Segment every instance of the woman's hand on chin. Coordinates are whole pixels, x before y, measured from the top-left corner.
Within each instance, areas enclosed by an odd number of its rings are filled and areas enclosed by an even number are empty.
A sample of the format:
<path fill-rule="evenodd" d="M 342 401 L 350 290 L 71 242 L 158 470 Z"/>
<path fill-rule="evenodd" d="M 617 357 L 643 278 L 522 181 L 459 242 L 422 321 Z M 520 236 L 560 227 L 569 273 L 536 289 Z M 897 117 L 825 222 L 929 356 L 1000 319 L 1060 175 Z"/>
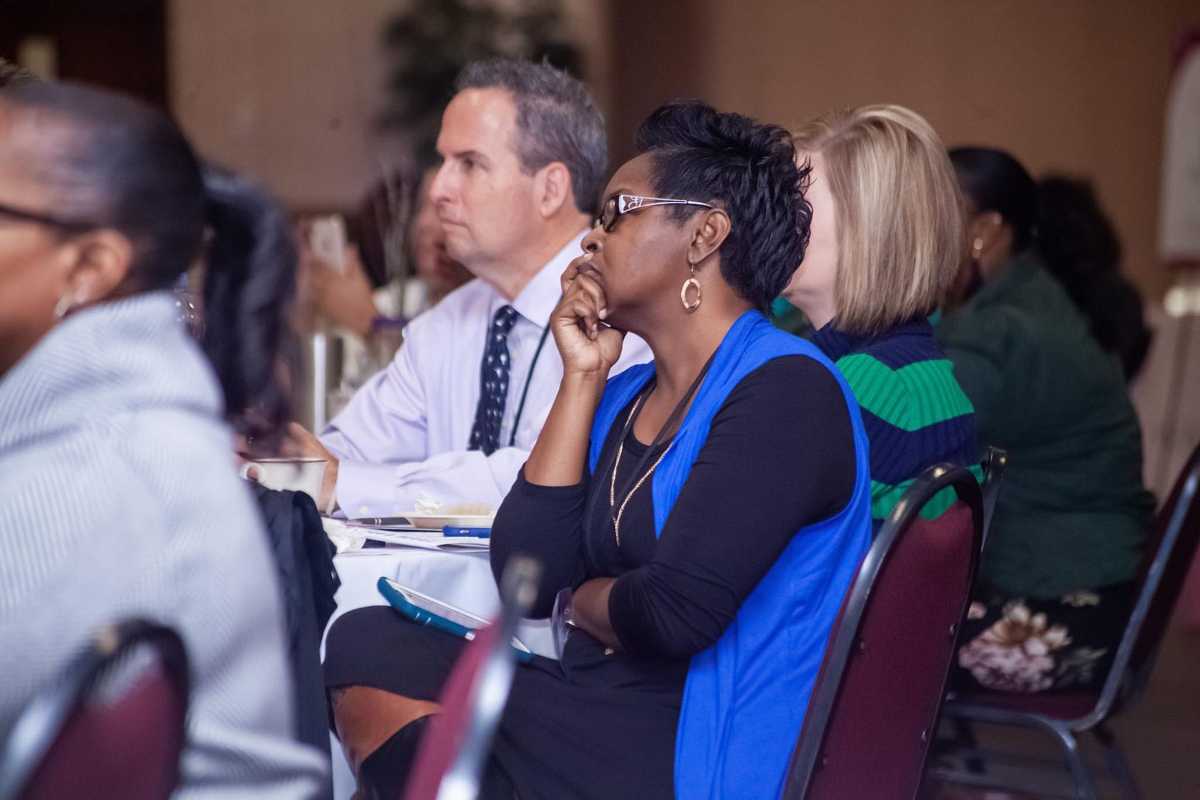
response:
<path fill-rule="evenodd" d="M 620 355 L 625 334 L 603 323 L 608 311 L 604 289 L 590 265 L 591 254 L 585 254 L 571 262 L 562 277 L 563 296 L 550 318 L 551 329 L 562 358 L 565 374 L 585 374 L 605 377 Z"/>

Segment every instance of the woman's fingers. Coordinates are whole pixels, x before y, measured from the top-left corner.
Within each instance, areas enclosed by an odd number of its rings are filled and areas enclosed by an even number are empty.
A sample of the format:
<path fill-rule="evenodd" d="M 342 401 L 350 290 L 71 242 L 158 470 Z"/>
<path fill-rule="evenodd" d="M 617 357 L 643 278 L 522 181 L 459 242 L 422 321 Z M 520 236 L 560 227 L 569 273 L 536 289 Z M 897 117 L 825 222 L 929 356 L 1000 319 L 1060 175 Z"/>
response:
<path fill-rule="evenodd" d="M 576 263 L 573 260 L 567 267 L 560 278 L 560 287 L 561 291 L 564 295 L 569 292 L 571 288 L 578 270 Z"/>
<path fill-rule="evenodd" d="M 603 288 L 591 272 L 581 271 L 575 279 L 573 287 L 576 291 L 584 292 L 595 302 L 599 318 L 604 319 L 607 315 L 607 303 L 606 294 Z"/>
<path fill-rule="evenodd" d="M 568 277 L 564 273 L 564 298 L 571 299 L 581 296 L 589 298 L 595 305 L 601 320 L 607 315 L 607 303 L 606 294 L 602 285 L 597 279 L 594 272 L 590 271 L 586 265 L 581 265 Z"/>
<path fill-rule="evenodd" d="M 599 326 L 599 315 L 594 302 L 591 298 L 584 295 L 579 295 L 569 301 L 568 309 L 575 322 L 590 339 L 594 340 Z"/>
<path fill-rule="evenodd" d="M 560 305 L 560 311 L 564 313 L 570 312 L 578 321 L 586 320 L 587 324 L 581 327 L 586 331 L 594 330 L 598 325 L 599 320 L 604 319 L 607 314 L 605 294 L 601 285 L 585 270 L 576 270 L 572 276 L 569 271 L 564 276 L 564 294 L 563 301 Z"/>
<path fill-rule="evenodd" d="M 560 279 L 561 289 L 565 295 L 570 289 L 576 277 L 579 273 L 584 265 L 591 260 L 592 255 L 589 253 L 585 253 L 571 260 Z"/>

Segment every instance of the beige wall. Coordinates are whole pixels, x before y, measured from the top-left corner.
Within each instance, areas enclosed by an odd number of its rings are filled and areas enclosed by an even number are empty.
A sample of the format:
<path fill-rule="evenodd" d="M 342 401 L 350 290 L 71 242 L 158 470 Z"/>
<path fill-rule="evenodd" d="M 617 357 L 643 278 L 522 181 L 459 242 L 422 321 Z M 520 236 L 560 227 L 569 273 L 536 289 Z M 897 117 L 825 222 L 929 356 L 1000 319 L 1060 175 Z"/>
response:
<path fill-rule="evenodd" d="M 256 175 L 293 207 L 313 208 L 350 205 L 379 173 L 378 156 L 387 154 L 372 132 L 370 121 L 379 107 L 384 68 L 379 42 L 380 27 L 397 2 L 389 0 L 171 0 L 169 11 L 171 103 L 184 128 L 206 156 Z"/>
<path fill-rule="evenodd" d="M 644 114 L 650 102 L 678 95 L 698 95 L 724 109 L 737 110 L 792 125 L 831 108 L 877 102 L 900 102 L 926 115 L 949 144 L 974 143 L 1007 147 L 1034 172 L 1055 168 L 1089 175 L 1095 180 L 1102 200 L 1115 219 L 1127 251 L 1127 268 L 1142 287 L 1157 294 L 1167 281 L 1155 258 L 1161 137 L 1172 40 L 1188 21 L 1200 25 L 1200 6 L 1193 0 L 985 0 L 706 0 L 643 2 L 615 0 L 618 41 L 644 23 L 666 26 L 638 59 L 642 69 L 621 71 L 616 93 L 631 92 L 635 114 Z M 620 125 L 630 129 L 634 121 L 622 118 Z"/>
<path fill-rule="evenodd" d="M 1160 0 L 1141 5 L 1123 0 L 586 0 L 565 0 L 569 26 L 584 48 L 594 89 L 610 116 L 614 158 L 627 156 L 635 123 L 656 104 L 675 96 L 700 96 L 718 105 L 793 125 L 832 107 L 884 101 L 907 104 L 926 115 L 949 143 L 983 143 L 1008 147 L 1034 171 L 1059 168 L 1092 176 L 1126 243 L 1128 270 L 1145 289 L 1158 294 L 1166 279 L 1155 258 L 1159 157 L 1171 42 L 1187 21 L 1200 24 L 1196 0 Z M 386 67 L 379 44 L 380 26 L 404 0 L 170 0 L 171 101 L 182 123 L 207 155 L 259 176 L 293 208 L 348 207 L 394 156 L 392 145 L 375 134 L 370 123 L 381 104 Z"/>
<path fill-rule="evenodd" d="M 385 21 L 404 5 L 404 0 L 169 0 L 171 103 L 183 126 L 206 156 L 259 177 L 293 209 L 345 208 L 351 206 L 396 156 L 395 144 L 380 136 L 371 123 L 383 103 L 387 66 L 379 38 Z M 608 99 L 607 4 L 590 0 L 566 0 L 567 26 L 582 46 L 601 101 Z"/>

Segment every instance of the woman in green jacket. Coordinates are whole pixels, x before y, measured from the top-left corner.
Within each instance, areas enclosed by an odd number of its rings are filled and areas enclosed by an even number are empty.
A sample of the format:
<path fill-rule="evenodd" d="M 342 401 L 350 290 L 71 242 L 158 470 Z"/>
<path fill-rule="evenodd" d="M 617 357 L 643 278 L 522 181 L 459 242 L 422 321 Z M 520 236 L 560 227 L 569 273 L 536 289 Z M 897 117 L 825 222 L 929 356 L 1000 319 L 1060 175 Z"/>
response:
<path fill-rule="evenodd" d="M 1022 166 L 1006 152 L 981 148 L 960 148 L 950 151 L 967 204 L 969 256 L 947 313 L 938 327 L 938 339 L 955 365 L 955 374 L 975 408 L 981 445 L 994 445 L 1009 452 L 1009 466 L 1002 485 L 959 658 L 959 687 L 1025 692 L 1083 688 L 1103 681 L 1132 606 L 1153 499 L 1143 486 L 1140 430 L 1118 362 L 1100 349 L 1079 309 L 1047 270 L 1038 240 L 1038 187 Z"/>

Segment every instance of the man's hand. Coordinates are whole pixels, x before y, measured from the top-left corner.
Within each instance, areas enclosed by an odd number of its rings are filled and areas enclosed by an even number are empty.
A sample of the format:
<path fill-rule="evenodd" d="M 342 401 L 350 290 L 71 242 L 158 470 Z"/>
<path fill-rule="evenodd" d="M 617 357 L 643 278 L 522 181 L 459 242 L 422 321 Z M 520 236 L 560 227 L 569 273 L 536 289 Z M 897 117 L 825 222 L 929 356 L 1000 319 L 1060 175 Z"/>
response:
<path fill-rule="evenodd" d="M 373 298 L 373 291 L 355 247 L 348 246 L 344 258 L 343 270 L 339 272 L 313 256 L 306 266 L 309 271 L 313 301 L 318 312 L 325 318 L 365 339 L 370 335 L 372 321 L 378 314 Z"/>
<path fill-rule="evenodd" d="M 286 435 L 281 446 L 281 456 L 293 458 L 319 458 L 327 460 L 320 496 L 317 500 L 318 510 L 324 514 L 331 510 L 336 488 L 339 463 L 338 459 L 320 442 L 318 438 L 298 423 L 293 422 L 288 425 Z"/>
<path fill-rule="evenodd" d="M 374 304 L 373 289 L 355 246 L 349 244 L 344 248 L 341 265 L 329 263 L 315 253 L 310 243 L 313 220 L 305 220 L 295 227 L 295 241 L 299 258 L 295 310 L 295 324 L 300 331 L 314 331 L 319 317 L 354 333 L 364 339 L 370 334 L 372 321 L 378 313 Z"/>

